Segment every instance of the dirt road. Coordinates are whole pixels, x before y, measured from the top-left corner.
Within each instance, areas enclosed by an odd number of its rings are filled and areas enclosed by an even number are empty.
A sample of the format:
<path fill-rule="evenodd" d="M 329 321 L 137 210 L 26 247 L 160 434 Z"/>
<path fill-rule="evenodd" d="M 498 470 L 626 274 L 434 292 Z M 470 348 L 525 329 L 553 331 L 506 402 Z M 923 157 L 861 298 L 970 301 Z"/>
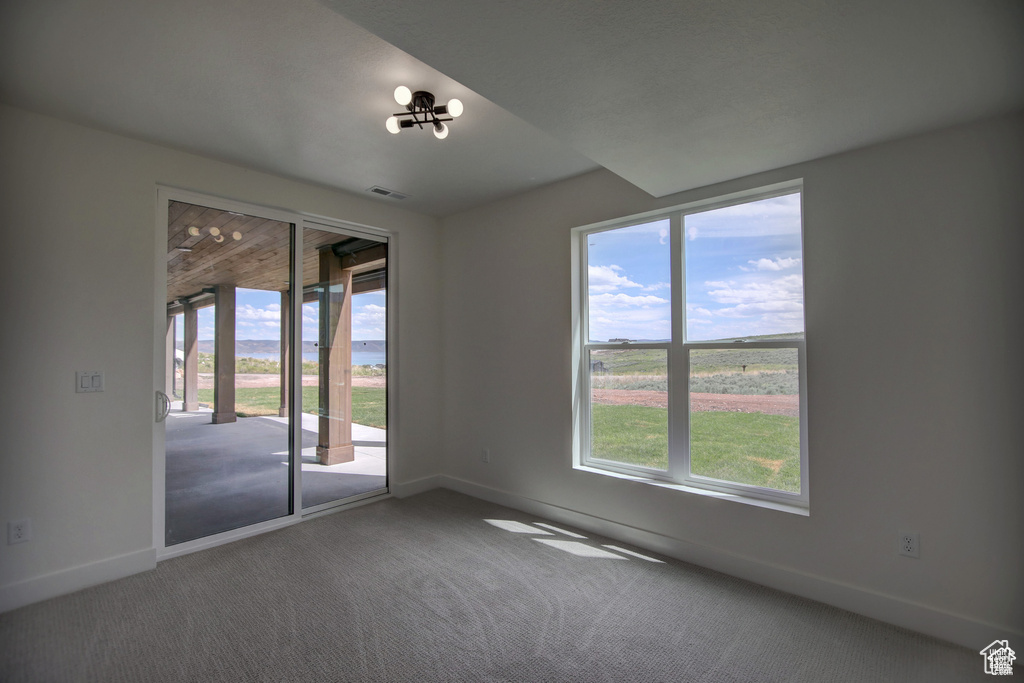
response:
<path fill-rule="evenodd" d="M 280 385 L 280 377 L 275 374 L 235 374 L 235 387 L 276 387 Z M 352 385 L 358 387 L 377 387 L 382 388 L 386 386 L 386 378 L 381 376 L 353 376 Z M 199 389 L 213 389 L 213 373 L 199 373 L 198 385 Z M 319 380 L 317 375 L 302 375 L 302 386 L 317 386 Z"/>
<path fill-rule="evenodd" d="M 774 415 L 799 416 L 799 397 L 795 395 L 748 395 L 692 393 L 691 398 L 691 408 L 696 411 L 742 412 L 747 413 L 757 412 Z M 659 391 L 626 390 L 618 389 L 593 389 L 593 403 L 611 405 L 638 405 L 654 407 L 667 407 L 667 393 Z"/>
<path fill-rule="evenodd" d="M 697 411 L 743 412 L 748 413 L 758 412 L 767 414 L 793 416 L 799 416 L 798 395 L 746 395 L 693 393 L 691 397 L 691 406 Z M 667 407 L 667 393 L 658 391 L 607 389 L 593 389 L 594 403 L 612 405 L 638 405 L 654 407 Z M 280 376 L 272 374 L 236 374 L 236 387 L 279 387 Z M 354 376 L 351 383 L 356 387 L 386 387 L 386 378 L 379 376 Z M 199 373 L 199 388 L 213 388 L 213 373 Z M 302 386 L 317 386 L 318 375 L 303 375 Z"/>

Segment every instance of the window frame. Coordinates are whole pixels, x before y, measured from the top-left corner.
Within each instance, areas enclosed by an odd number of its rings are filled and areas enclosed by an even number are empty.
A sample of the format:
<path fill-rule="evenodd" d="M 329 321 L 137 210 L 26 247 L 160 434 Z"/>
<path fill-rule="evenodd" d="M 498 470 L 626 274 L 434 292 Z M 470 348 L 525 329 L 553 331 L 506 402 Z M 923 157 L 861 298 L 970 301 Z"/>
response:
<path fill-rule="evenodd" d="M 685 245 L 683 229 L 685 216 L 727 207 L 796 193 L 800 194 L 801 279 L 803 275 L 804 217 L 802 178 L 785 182 L 571 229 L 572 240 L 573 398 L 573 468 L 614 476 L 703 495 L 707 495 L 807 515 L 809 506 L 806 344 L 806 320 L 803 338 L 733 342 L 687 340 L 685 336 Z M 797 351 L 799 391 L 800 493 L 795 493 L 695 475 L 690 472 L 690 419 L 689 360 L 691 350 L 792 348 Z M 590 342 L 589 314 L 588 236 L 668 218 L 669 222 L 671 340 L 667 342 Z M 602 349 L 623 350 L 662 349 L 666 351 L 668 408 L 668 467 L 663 470 L 591 457 L 591 352 Z"/>

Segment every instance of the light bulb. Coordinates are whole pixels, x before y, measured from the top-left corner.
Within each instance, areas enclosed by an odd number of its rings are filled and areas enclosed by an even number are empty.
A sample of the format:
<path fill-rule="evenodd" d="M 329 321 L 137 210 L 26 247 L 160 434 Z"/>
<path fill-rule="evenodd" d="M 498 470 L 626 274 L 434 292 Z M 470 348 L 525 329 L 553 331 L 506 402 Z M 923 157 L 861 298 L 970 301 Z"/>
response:
<path fill-rule="evenodd" d="M 232 236 L 235 241 L 237 241 L 241 240 L 242 236 L 242 234 L 238 231 L 232 232 Z"/>
<path fill-rule="evenodd" d="M 386 121 L 386 128 L 390 133 L 394 134 L 398 134 L 400 131 L 400 124 L 398 118 L 394 116 L 390 116 Z"/>
<path fill-rule="evenodd" d="M 443 123 L 439 123 L 434 125 L 434 134 L 436 138 L 441 139 L 445 139 L 448 135 L 448 127 Z"/>
<path fill-rule="evenodd" d="M 217 227 L 210 227 L 209 229 L 208 227 L 209 234 L 215 237 L 220 235 L 220 229 Z"/>
<path fill-rule="evenodd" d="M 214 241 L 218 243 L 222 243 L 225 239 L 223 235 L 218 234 L 213 237 Z"/>
<path fill-rule="evenodd" d="M 463 113 L 464 109 L 463 105 L 461 101 L 457 99 L 453 99 L 448 102 L 447 109 L 448 113 L 454 118 L 459 117 Z"/>
<path fill-rule="evenodd" d="M 400 105 L 408 105 L 412 100 L 412 93 L 408 87 L 400 86 L 394 91 L 394 95 L 396 102 Z"/>
<path fill-rule="evenodd" d="M 192 236 L 197 236 L 200 234 L 200 230 L 198 227 L 194 226 L 190 226 L 188 229 L 188 234 Z"/>

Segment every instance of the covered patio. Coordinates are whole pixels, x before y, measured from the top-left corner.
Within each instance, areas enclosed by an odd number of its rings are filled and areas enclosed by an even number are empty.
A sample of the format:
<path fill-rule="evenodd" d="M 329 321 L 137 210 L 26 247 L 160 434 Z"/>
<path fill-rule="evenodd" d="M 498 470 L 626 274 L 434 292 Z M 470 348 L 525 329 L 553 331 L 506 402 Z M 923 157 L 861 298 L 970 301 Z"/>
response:
<path fill-rule="evenodd" d="M 273 416 L 244 418 L 232 423 L 215 425 L 211 420 L 212 409 L 201 407 L 195 411 L 181 411 L 182 401 L 175 401 L 166 423 L 166 515 L 165 542 L 169 546 L 288 514 L 289 495 L 287 419 Z M 325 466 L 317 461 L 318 419 L 316 415 L 303 414 L 301 459 L 303 504 L 306 509 L 336 500 L 384 489 L 386 485 L 386 430 L 353 424 L 354 457 L 351 461 Z"/>

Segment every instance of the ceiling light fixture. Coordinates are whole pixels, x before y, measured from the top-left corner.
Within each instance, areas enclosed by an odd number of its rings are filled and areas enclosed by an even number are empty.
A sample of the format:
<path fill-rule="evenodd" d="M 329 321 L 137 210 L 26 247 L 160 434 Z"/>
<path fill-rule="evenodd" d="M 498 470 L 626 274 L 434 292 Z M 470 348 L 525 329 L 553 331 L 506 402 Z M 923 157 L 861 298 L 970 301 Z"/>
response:
<path fill-rule="evenodd" d="M 225 234 L 222 234 L 221 228 L 214 226 L 207 227 L 207 232 L 212 239 L 218 243 L 223 243 L 225 239 Z M 187 230 L 188 235 L 192 237 L 200 237 L 202 234 L 202 229 L 196 226 L 190 226 Z M 230 235 L 234 241 L 238 241 L 242 239 L 242 233 L 238 231 L 233 231 Z M 193 247 L 186 247 L 179 246 L 177 249 L 184 252 L 191 252 Z"/>
<path fill-rule="evenodd" d="M 395 114 L 386 120 L 386 129 L 393 134 L 397 134 L 403 129 L 418 126 L 422 129 L 426 125 L 430 125 L 438 139 L 447 138 L 449 130 L 445 123 L 461 115 L 464 110 L 463 105 L 459 99 L 451 99 L 447 105 L 435 105 L 435 98 L 432 93 L 425 91 L 412 91 L 404 86 L 399 86 L 394 93 L 395 100 L 400 105 L 405 106 L 408 111 Z"/>

